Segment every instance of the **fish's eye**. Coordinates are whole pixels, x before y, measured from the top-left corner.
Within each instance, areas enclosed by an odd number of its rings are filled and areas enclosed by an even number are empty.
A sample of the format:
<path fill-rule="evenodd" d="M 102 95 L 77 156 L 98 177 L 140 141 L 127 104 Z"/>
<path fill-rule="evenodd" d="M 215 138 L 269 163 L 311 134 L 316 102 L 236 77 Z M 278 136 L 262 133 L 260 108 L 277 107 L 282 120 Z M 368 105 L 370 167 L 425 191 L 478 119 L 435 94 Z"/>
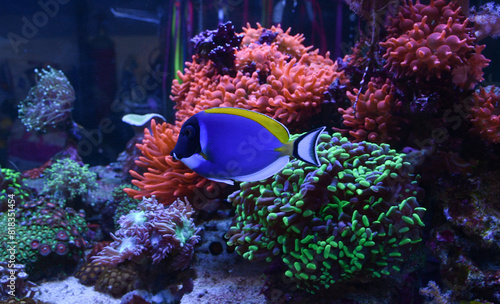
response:
<path fill-rule="evenodd" d="M 190 138 L 194 137 L 195 133 L 195 130 L 193 126 L 186 126 L 186 127 L 183 132 L 185 136 L 188 136 L 186 137 Z"/>

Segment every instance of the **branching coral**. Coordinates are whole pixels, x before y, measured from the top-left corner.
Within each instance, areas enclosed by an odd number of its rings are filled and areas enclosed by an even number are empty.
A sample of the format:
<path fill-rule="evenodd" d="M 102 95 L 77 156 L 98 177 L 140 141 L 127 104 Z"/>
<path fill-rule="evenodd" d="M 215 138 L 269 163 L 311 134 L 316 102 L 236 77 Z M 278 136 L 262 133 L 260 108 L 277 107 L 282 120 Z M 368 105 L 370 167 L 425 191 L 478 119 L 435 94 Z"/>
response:
<path fill-rule="evenodd" d="M 400 126 L 403 120 L 394 114 L 400 111 L 402 102 L 397 99 L 394 95 L 395 87 L 388 78 L 384 83 L 373 78 L 368 84 L 367 90 L 362 94 L 358 89 L 353 89 L 353 92 L 347 91 L 347 95 L 351 102 L 352 106 L 346 109 L 339 108 L 339 113 L 343 115 L 343 124 L 351 129 L 348 133 L 358 141 L 367 140 L 371 142 L 380 143 L 389 143 L 394 140 L 398 140 L 399 136 Z M 340 129 L 334 128 L 334 130 L 341 131 Z"/>
<path fill-rule="evenodd" d="M 153 119 L 151 122 L 151 132 L 148 128 L 144 130 L 145 134 L 143 142 L 137 146 L 142 152 L 143 156 L 140 156 L 136 162 L 140 167 L 147 168 L 147 172 L 141 175 L 134 171 L 130 171 L 131 175 L 136 179 L 131 182 L 141 189 L 139 190 L 128 188 L 124 189 L 125 192 L 137 199 L 154 195 L 162 203 L 167 205 L 173 202 L 176 198 L 185 196 L 192 200 L 195 189 L 204 187 L 210 191 L 216 184 L 192 171 L 181 162 L 173 159 L 170 154 L 174 147 L 178 136 L 178 129 L 174 126 L 165 123 L 157 124 Z"/>
<path fill-rule="evenodd" d="M 71 201 L 78 197 L 85 199 L 89 191 L 97 187 L 96 179 L 97 175 L 95 173 L 88 170 L 88 165 L 81 166 L 78 162 L 68 158 L 58 160 L 45 170 L 45 174 L 47 175 L 47 179 L 43 189 L 44 193 L 52 195 L 56 199 L 63 201 Z"/>
<path fill-rule="evenodd" d="M 412 248 L 412 244 L 420 242 L 420 229 L 424 208 L 419 207 L 416 197 L 419 191 L 410 163 L 405 161 L 405 155 L 397 153 L 386 144 L 378 145 L 366 142 L 352 143 L 338 134 L 331 135 L 322 134 L 317 150 L 321 164 L 319 168 L 307 165 L 297 160 L 291 162 L 279 173 L 265 181 L 241 184 L 241 190 L 232 194 L 229 199 L 237 209 L 234 224 L 226 235 L 229 239 L 228 244 L 236 246 L 236 251 L 248 260 L 267 260 L 281 259 L 287 267 L 285 274 L 300 287 L 314 293 L 329 288 L 338 283 L 361 281 L 388 275 L 399 271 Z"/>
<path fill-rule="evenodd" d="M 107 246 L 96 256 L 91 258 L 95 262 L 110 266 L 115 266 L 127 260 L 131 260 L 139 264 L 158 264 L 162 262 L 167 262 L 167 267 L 171 270 L 182 270 L 188 267 L 194 251 L 194 246 L 200 239 L 199 233 L 200 229 L 195 227 L 191 217 L 193 212 L 191 205 L 187 202 L 177 200 L 166 208 L 153 198 L 145 199 L 139 204 L 138 208 L 121 217 L 119 221 L 120 228 L 113 236 L 114 242 Z"/>
<path fill-rule="evenodd" d="M 392 25 L 388 29 L 391 34 L 388 39 L 379 44 L 387 49 L 384 57 L 387 61 L 385 68 L 396 74 L 397 77 L 414 76 L 417 81 L 428 81 L 436 76 L 439 80 L 445 74 L 452 76 L 452 83 L 464 89 L 471 89 L 479 82 L 483 80 L 483 74 L 482 69 L 488 65 L 490 60 L 481 55 L 484 45 L 477 45 L 475 36 L 471 34 L 472 30 L 468 20 L 454 2 L 447 3 L 443 0 L 432 0 L 428 6 L 418 2 L 414 5 L 411 1 L 402 7 L 398 17 L 393 18 Z"/>
<path fill-rule="evenodd" d="M 474 126 L 471 131 L 479 135 L 484 139 L 493 143 L 500 143 L 500 89 L 497 87 L 492 85 L 485 88 L 479 88 L 473 95 L 474 104 L 472 106 L 470 110 L 471 119 L 470 119 Z"/>
<path fill-rule="evenodd" d="M 47 197 L 41 197 L 36 200 L 23 202 L 16 210 L 16 240 L 19 250 L 16 254 L 16 261 L 26 265 L 27 272 L 35 278 L 42 274 L 46 276 L 50 274 L 52 270 L 56 272 L 67 266 L 71 267 L 75 266 L 77 261 L 82 257 L 86 246 L 86 242 L 83 237 L 87 230 L 86 223 L 83 216 L 71 208 L 62 208 Z M 5 228 L 0 235 L 0 259 L 7 260 L 9 256 L 8 244 L 11 240 Z M 0 217 L 0 225 L 6 227 L 9 220 L 7 213 L 3 213 Z M 57 259 L 58 263 L 53 265 L 53 259 Z"/>
<path fill-rule="evenodd" d="M 26 99 L 20 102 L 19 107 L 19 117 L 28 130 L 45 131 L 50 127 L 55 127 L 61 124 L 71 118 L 71 112 L 75 98 L 75 91 L 62 71 L 53 68 L 48 65 L 47 70 L 35 71 L 37 75 L 37 84 L 30 90 Z"/>

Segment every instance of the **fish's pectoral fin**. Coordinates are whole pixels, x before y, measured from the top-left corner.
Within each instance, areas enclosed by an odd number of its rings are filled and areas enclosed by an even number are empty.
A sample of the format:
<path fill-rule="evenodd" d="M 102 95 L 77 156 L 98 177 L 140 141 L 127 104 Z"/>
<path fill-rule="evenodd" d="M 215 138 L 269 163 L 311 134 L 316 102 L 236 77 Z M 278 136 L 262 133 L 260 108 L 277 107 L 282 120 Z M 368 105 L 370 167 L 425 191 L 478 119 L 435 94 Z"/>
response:
<path fill-rule="evenodd" d="M 232 180 L 220 179 L 212 178 L 208 178 L 208 179 L 213 181 L 227 184 L 232 185 L 234 185 L 234 181 Z"/>
<path fill-rule="evenodd" d="M 252 182 L 266 179 L 273 175 L 277 173 L 281 170 L 288 164 L 289 160 L 289 157 L 290 156 L 286 155 L 279 158 L 275 161 L 263 169 L 254 173 L 242 176 L 238 176 L 234 177 L 235 180 L 240 181 Z"/>
<path fill-rule="evenodd" d="M 316 151 L 316 147 L 320 136 L 327 127 L 320 127 L 302 135 L 293 142 L 293 156 L 307 163 L 312 164 L 316 166 L 320 166 L 319 158 Z"/>

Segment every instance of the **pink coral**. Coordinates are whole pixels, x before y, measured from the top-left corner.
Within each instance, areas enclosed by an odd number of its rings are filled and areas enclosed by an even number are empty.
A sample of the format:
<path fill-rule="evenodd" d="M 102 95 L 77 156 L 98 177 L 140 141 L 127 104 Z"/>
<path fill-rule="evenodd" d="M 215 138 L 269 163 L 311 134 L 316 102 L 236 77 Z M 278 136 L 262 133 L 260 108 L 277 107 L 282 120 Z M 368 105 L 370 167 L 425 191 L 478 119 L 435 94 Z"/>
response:
<path fill-rule="evenodd" d="M 497 87 L 492 85 L 482 89 L 482 87 L 473 94 L 474 104 L 470 109 L 471 121 L 474 126 L 471 131 L 479 135 L 484 139 L 494 143 L 500 143 L 500 89 Z"/>
<path fill-rule="evenodd" d="M 483 80 L 482 68 L 487 67 L 490 61 L 480 54 L 485 47 L 477 44 L 468 20 L 454 2 L 447 3 L 442 0 L 432 0 L 429 5 L 420 4 L 419 0 L 415 5 L 410 1 L 403 6 L 397 18 L 393 18 L 392 24 L 388 30 L 391 34 L 387 40 L 379 44 L 387 50 L 383 57 L 388 61 L 384 67 L 399 76 L 415 76 L 419 81 L 428 80 L 434 77 L 442 78 L 443 74 L 451 73 L 453 77 L 452 83 L 464 89 L 471 89 L 479 82 Z"/>
<path fill-rule="evenodd" d="M 367 91 L 362 93 L 357 89 L 353 89 L 353 92 L 347 91 L 347 95 L 353 105 L 347 109 L 339 108 L 339 113 L 343 115 L 343 124 L 351 129 L 348 133 L 355 138 L 355 141 L 368 141 L 378 143 L 386 143 L 399 138 L 398 136 L 402 119 L 394 115 L 401 107 L 401 102 L 394 96 L 395 86 L 391 84 L 390 80 L 382 81 L 374 79 L 368 83 Z M 334 127 L 335 131 L 346 131 Z"/>

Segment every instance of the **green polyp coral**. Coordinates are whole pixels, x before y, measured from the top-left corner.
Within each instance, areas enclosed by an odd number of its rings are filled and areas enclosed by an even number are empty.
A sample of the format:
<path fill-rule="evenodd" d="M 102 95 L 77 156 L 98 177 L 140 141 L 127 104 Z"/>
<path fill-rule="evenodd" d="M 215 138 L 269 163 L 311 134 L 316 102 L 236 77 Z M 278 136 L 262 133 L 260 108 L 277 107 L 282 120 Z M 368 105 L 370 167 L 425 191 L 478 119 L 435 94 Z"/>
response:
<path fill-rule="evenodd" d="M 84 253 L 86 242 L 83 237 L 88 229 L 83 215 L 69 207 L 64 208 L 55 203 L 48 197 L 40 197 L 36 200 L 18 201 L 15 211 L 0 213 L 0 226 L 5 228 L 0 231 L 0 260 L 8 260 L 13 256 L 12 248 L 16 249 L 14 254 L 16 263 L 24 264 L 28 273 L 34 278 L 43 275 L 54 274 L 63 268 L 75 266 Z M 15 236 L 9 232 L 10 223 L 15 223 Z M 13 216 L 10 214 L 15 214 L 15 222 Z"/>
<path fill-rule="evenodd" d="M 56 161 L 51 167 L 46 169 L 44 173 L 46 174 L 47 178 L 43 191 L 46 194 L 52 195 L 54 199 L 61 201 L 70 201 L 80 197 L 85 200 L 90 190 L 97 188 L 96 180 L 97 176 L 96 173 L 89 171 L 88 165 L 81 166 L 78 162 L 68 158 L 64 158 Z"/>
<path fill-rule="evenodd" d="M 269 262 L 280 258 L 286 267 L 285 276 L 296 283 L 298 287 L 313 293 L 327 289 L 338 283 L 362 282 L 399 272 L 404 260 L 412 249 L 412 245 L 421 241 L 420 230 L 425 209 L 419 206 L 417 199 L 420 191 L 411 164 L 405 161 L 405 154 L 398 153 L 386 144 L 379 145 L 365 142 L 352 143 L 337 133 L 333 135 L 322 134 L 317 149 L 321 164 L 318 168 L 297 160 L 292 161 L 280 172 L 264 181 L 241 183 L 241 190 L 230 195 L 229 199 L 237 209 L 234 222 L 227 234 L 229 245 L 234 245 L 238 253 L 248 260 L 265 260 Z"/>
<path fill-rule="evenodd" d="M 8 206 L 9 196 L 13 199 L 18 201 L 22 201 L 27 200 L 30 194 L 29 190 L 24 186 L 22 179 L 21 173 L 7 168 L 0 168 L 0 211 L 6 211 Z"/>

